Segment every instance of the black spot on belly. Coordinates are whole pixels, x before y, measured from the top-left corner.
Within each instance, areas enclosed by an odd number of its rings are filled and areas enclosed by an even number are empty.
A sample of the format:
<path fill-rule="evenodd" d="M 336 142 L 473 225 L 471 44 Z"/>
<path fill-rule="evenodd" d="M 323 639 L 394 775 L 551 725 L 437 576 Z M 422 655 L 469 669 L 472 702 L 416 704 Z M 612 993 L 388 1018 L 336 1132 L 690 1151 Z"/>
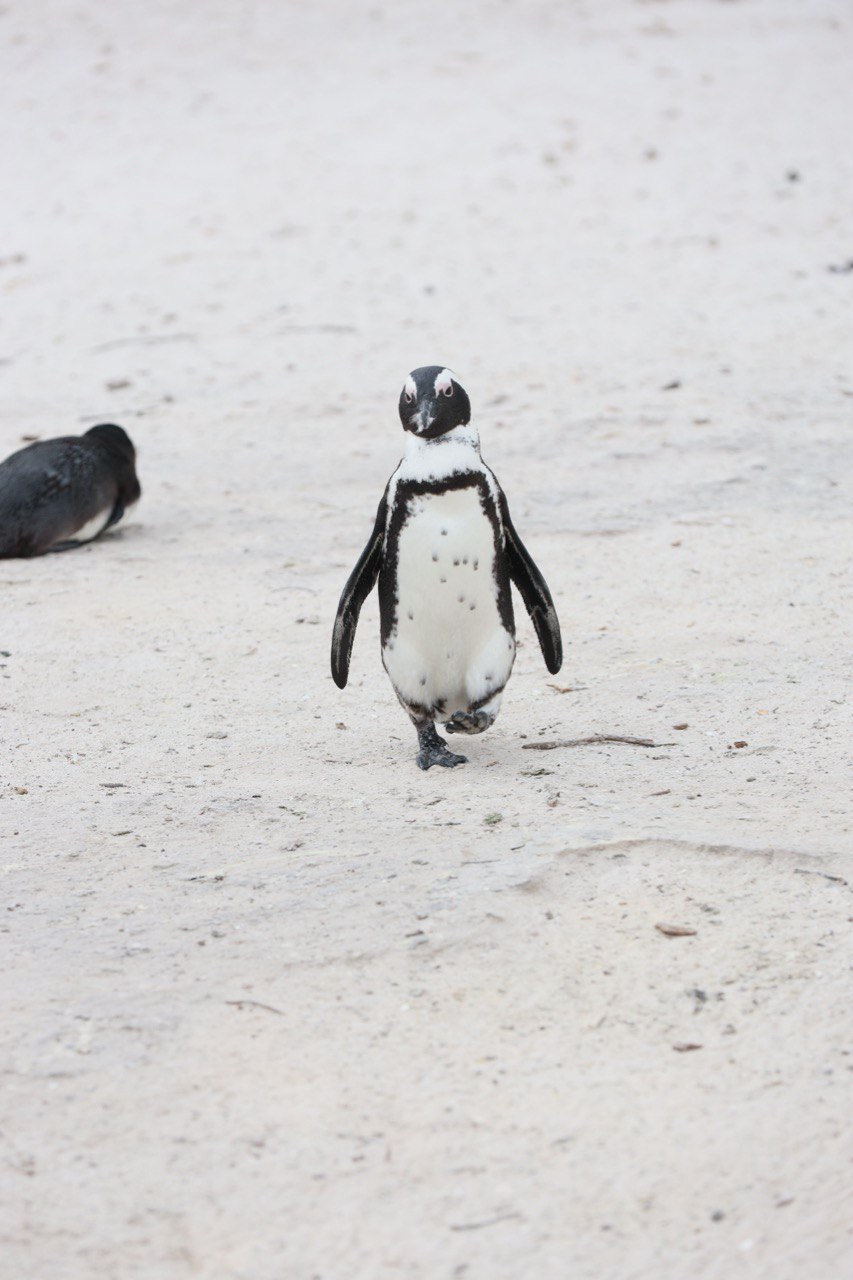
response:
<path fill-rule="evenodd" d="M 476 609 L 476 604 L 472 601 L 469 605 L 469 610 L 473 610 L 472 611 Z"/>
<path fill-rule="evenodd" d="M 475 571 L 478 570 L 479 564 L 478 559 L 475 558 L 473 562 L 473 568 Z"/>
<path fill-rule="evenodd" d="M 465 565 L 469 564 L 468 563 L 468 557 L 466 556 L 462 558 L 462 563 Z"/>
<path fill-rule="evenodd" d="M 447 532 L 448 532 L 446 528 L 442 528 L 444 529 L 441 529 L 441 536 L 447 536 Z"/>
<path fill-rule="evenodd" d="M 422 675 L 420 679 L 420 684 L 421 686 L 425 686 L 427 679 L 426 675 Z"/>
<path fill-rule="evenodd" d="M 438 554 L 433 552 L 432 556 L 432 560 L 433 562 L 437 562 L 439 558 Z"/>
<path fill-rule="evenodd" d="M 409 610 L 407 614 L 409 620 L 413 620 L 413 611 Z"/>
<path fill-rule="evenodd" d="M 454 566 L 459 566 L 460 562 L 459 558 L 454 558 L 453 562 Z"/>
<path fill-rule="evenodd" d="M 463 593 L 458 596 L 458 601 L 459 603 L 463 603 L 465 601 L 465 597 Z"/>
<path fill-rule="evenodd" d="M 446 583 L 446 577 L 443 576 L 439 578 L 441 583 Z"/>

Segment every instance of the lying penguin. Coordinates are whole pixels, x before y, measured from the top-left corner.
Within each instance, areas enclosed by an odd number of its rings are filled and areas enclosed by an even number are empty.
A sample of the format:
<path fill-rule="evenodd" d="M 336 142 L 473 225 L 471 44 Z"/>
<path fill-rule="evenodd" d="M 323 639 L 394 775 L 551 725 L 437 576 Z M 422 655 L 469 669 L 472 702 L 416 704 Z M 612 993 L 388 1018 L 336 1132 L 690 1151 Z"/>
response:
<path fill-rule="evenodd" d="M 119 425 L 105 424 L 94 426 L 82 436 L 67 436 L 33 443 L 0 462 L 0 558 L 34 557 L 49 551 L 65 550 L 91 540 L 122 518 L 125 510 L 139 499 L 141 491 L 135 469 L 135 449 L 128 435 Z"/>
<path fill-rule="evenodd" d="M 469 397 L 447 368 L 429 366 L 416 369 L 408 376 L 399 400 L 399 414 L 407 436 L 405 453 L 379 504 L 374 530 L 340 597 L 333 633 L 331 659 L 333 679 L 340 689 L 347 685 L 351 652 L 361 607 L 379 578 L 382 661 L 400 701 L 416 728 L 419 744 L 417 763 L 424 771 L 434 765 L 454 767 L 468 758 L 450 751 L 433 723 L 439 718 L 449 733 L 479 734 L 494 723 L 513 664 L 516 648 L 510 581 L 514 582 L 532 619 L 548 671 L 556 674 L 562 663 L 561 629 L 548 587 L 512 525 L 504 492 L 480 455 L 478 432 L 470 422 Z"/>

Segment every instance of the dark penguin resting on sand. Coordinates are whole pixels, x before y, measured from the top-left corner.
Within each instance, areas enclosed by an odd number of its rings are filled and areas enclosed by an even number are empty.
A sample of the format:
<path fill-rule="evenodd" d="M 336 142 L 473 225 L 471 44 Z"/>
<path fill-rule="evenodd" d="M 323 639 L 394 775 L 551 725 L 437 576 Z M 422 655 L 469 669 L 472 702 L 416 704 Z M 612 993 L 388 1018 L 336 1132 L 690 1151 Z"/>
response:
<path fill-rule="evenodd" d="M 531 617 L 548 670 L 556 674 L 563 660 L 558 618 L 547 585 L 513 527 L 505 497 L 494 475 L 481 459 L 477 430 L 471 425 L 469 397 L 447 368 L 432 366 L 415 369 L 407 379 L 399 400 L 399 413 L 407 436 L 405 453 L 379 504 L 373 532 L 343 591 L 335 620 L 331 658 L 333 680 L 342 689 L 347 683 L 352 646 L 361 607 L 378 579 L 383 665 L 419 736 L 418 766 L 456 766 L 467 758 L 449 751 L 433 722 L 440 719 L 449 733 L 481 733 L 495 721 L 515 656 L 515 632 L 510 582 L 514 582 Z"/>
<path fill-rule="evenodd" d="M 128 435 L 119 425 L 105 424 L 95 426 L 81 436 L 69 436 L 33 443 L 0 463 L 0 558 L 23 558 L 70 548 L 91 540 L 122 518 L 125 510 L 139 499 L 141 491 L 135 469 L 135 449 Z"/>

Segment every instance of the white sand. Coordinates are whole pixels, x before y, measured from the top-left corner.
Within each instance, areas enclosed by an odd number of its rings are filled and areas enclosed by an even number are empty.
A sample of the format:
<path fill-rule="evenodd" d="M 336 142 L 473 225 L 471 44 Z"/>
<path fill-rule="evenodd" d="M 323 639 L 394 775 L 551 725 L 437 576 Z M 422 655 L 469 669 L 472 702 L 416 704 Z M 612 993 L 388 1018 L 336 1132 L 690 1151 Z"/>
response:
<path fill-rule="evenodd" d="M 107 4 L 18 0 L 0 13 L 4 194 L 0 216 L 0 453 L 107 419 L 125 424 L 139 447 L 143 500 L 133 517 L 87 550 L 1 566 L 0 693 L 5 749 L 0 814 L 4 871 L 0 1267 L 3 1280 L 382 1280 L 619 1280 L 642 1277 L 840 1280 L 853 1274 L 850 1183 L 851 1066 L 850 548 L 853 275 L 828 271 L 853 259 L 853 19 L 845 0 L 398 3 L 367 10 L 343 1 Z M 375 601 L 365 609 L 345 694 L 327 673 L 333 610 L 402 445 L 395 400 L 407 369 L 447 361 L 469 390 L 488 458 L 559 604 L 567 656 L 556 682 L 547 677 L 529 624 L 496 728 L 469 744 L 465 769 L 417 771 L 414 738 L 379 664 Z M 526 742 L 599 733 L 646 735 L 667 746 L 522 750 Z M 664 937 L 659 922 L 691 926 L 695 936 Z"/>

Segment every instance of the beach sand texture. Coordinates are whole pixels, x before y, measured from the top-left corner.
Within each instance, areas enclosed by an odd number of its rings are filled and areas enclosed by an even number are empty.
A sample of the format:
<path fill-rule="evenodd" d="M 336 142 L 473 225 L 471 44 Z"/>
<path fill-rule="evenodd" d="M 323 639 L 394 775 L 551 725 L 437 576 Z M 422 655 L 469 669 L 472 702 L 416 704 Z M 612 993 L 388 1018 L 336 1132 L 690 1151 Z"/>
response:
<path fill-rule="evenodd" d="M 7 1280 L 450 1280 L 840 1280 L 853 1274 L 851 1179 L 851 430 L 853 15 L 842 0 L 394 3 L 154 0 L 142 6 L 33 0 L 0 13 L 4 194 L 0 225 L 0 457 L 24 442 L 118 421 L 137 443 L 142 503 L 100 541 L 74 553 L 0 564 L 2 936 L 0 1276 Z M 363 611 L 346 691 L 332 685 L 328 656 L 333 612 L 404 443 L 395 404 L 408 369 L 448 363 L 469 392 L 484 451 L 561 613 L 566 661 L 551 678 L 519 602 L 519 657 L 495 728 L 464 743 L 465 768 L 419 772 L 415 737 L 380 666 L 376 598 Z M 527 748 L 596 735 L 632 735 L 660 744 Z"/>

